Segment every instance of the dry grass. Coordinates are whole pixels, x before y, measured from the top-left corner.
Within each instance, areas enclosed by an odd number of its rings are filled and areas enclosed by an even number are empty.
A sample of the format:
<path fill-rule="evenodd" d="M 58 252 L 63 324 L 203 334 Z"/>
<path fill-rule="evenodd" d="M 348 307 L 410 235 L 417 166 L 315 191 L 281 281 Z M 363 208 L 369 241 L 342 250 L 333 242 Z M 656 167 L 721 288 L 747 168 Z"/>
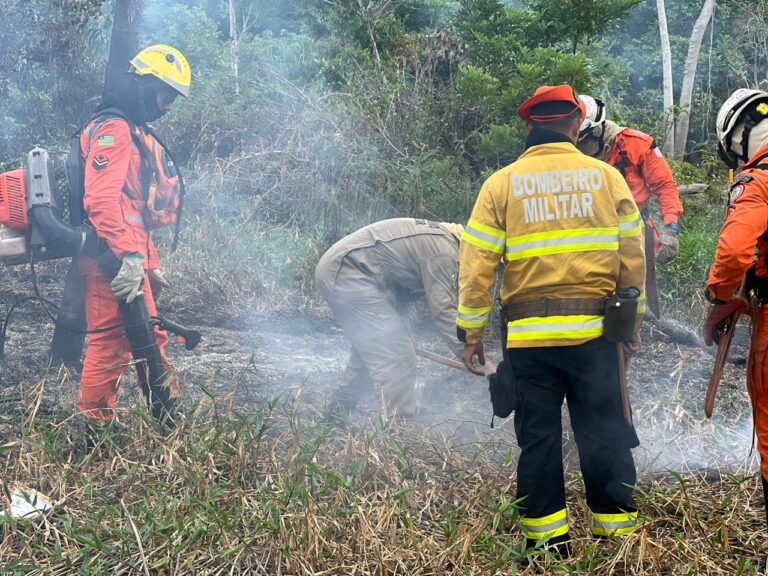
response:
<path fill-rule="evenodd" d="M 487 444 L 472 450 L 457 450 L 419 428 L 376 420 L 350 423 L 345 429 L 328 427 L 295 399 L 274 401 L 257 413 L 230 417 L 225 401 L 207 397 L 192 409 L 178 429 L 165 437 L 135 403 L 115 428 L 102 431 L 98 452 L 84 454 L 82 424 L 74 419 L 41 414 L 43 385 L 27 392 L 17 434 L 1 444 L 2 490 L 6 495 L 17 483 L 36 488 L 56 501 L 56 508 L 41 523 L 1 520 L 0 572 L 12 574 L 463 574 L 765 574 L 766 532 L 761 494 L 754 476 L 704 474 L 644 476 L 638 490 L 643 522 L 635 533 L 618 542 L 593 542 L 588 533 L 587 512 L 580 481 L 574 474 L 568 478 L 568 496 L 577 556 L 568 563 L 542 557 L 538 566 L 524 567 L 516 521 L 514 454 L 501 463 Z"/>

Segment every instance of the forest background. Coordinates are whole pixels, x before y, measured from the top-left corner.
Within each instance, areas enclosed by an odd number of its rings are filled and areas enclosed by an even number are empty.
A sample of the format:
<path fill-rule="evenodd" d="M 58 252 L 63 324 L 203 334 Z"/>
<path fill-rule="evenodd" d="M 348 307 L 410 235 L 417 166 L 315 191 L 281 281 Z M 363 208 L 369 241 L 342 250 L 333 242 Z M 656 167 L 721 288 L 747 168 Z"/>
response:
<path fill-rule="evenodd" d="M 578 91 L 603 98 L 611 119 L 651 134 L 669 152 L 671 141 L 664 123 L 663 66 L 659 27 L 660 0 L 459 0 L 313 0 L 274 2 L 267 0 L 148 0 L 138 3 L 143 10 L 140 44 L 169 43 L 189 57 L 193 71 L 192 91 L 160 125 L 160 132 L 186 169 L 190 190 L 182 248 L 166 262 L 171 276 L 201 280 L 184 284 L 209 305 L 238 309 L 274 310 L 311 304 L 313 264 L 332 242 L 365 224 L 388 217 L 409 216 L 465 223 L 484 177 L 517 157 L 524 143 L 524 129 L 515 108 L 541 84 L 571 83 Z M 714 120 L 720 103 L 737 87 L 766 88 L 768 19 L 765 1 L 665 0 L 675 103 L 679 102 L 692 30 L 703 9 L 713 12 L 705 21 L 692 92 L 687 144 L 670 158 L 679 183 L 706 182 L 709 191 L 686 201 L 680 258 L 659 271 L 666 306 L 690 308 L 690 294 L 700 293 L 722 221 L 726 175 L 715 155 Z M 113 2 L 100 0 L 0 1 L 0 119 L 0 168 L 16 167 L 33 145 L 61 149 L 98 103 L 109 47 Z"/>

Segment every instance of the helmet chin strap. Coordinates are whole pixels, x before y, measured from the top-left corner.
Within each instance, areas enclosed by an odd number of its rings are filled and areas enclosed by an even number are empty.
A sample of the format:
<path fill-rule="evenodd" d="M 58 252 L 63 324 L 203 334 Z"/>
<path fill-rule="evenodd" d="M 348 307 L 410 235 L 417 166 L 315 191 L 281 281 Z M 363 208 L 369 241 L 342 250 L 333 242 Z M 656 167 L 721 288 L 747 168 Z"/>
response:
<path fill-rule="evenodd" d="M 739 163 L 747 163 L 760 149 L 768 140 L 768 122 L 764 122 L 768 114 L 768 108 L 765 102 L 755 106 L 751 106 L 742 113 L 743 121 L 736 125 L 726 140 L 727 153 L 725 159 L 721 156 L 731 168 L 736 168 Z"/>
<path fill-rule="evenodd" d="M 747 160 L 755 156 L 760 149 L 768 142 L 768 122 L 762 121 L 754 125 L 753 125 L 747 136 L 746 143 L 744 140 L 744 134 L 742 137 L 742 149 L 747 151 Z"/>
<path fill-rule="evenodd" d="M 604 156 L 606 145 L 604 134 L 604 130 L 601 129 L 599 136 L 596 136 L 592 130 L 579 139 L 578 146 L 585 154 L 600 159 Z"/>

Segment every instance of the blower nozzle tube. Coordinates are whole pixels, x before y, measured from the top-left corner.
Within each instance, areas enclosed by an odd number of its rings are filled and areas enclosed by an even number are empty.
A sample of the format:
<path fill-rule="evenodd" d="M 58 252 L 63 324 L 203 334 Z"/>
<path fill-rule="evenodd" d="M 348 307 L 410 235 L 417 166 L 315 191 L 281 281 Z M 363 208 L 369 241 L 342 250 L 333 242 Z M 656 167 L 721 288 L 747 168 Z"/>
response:
<path fill-rule="evenodd" d="M 131 346 L 133 359 L 141 363 L 137 371 L 142 390 L 151 408 L 153 417 L 170 428 L 174 427 L 176 403 L 171 396 L 171 381 L 175 376 L 166 366 L 160 353 L 160 349 L 154 332 L 155 320 L 150 317 L 143 292 L 139 293 L 131 303 L 119 298 L 118 302 L 127 337 Z M 83 253 L 95 259 L 97 264 L 109 281 L 113 280 L 121 268 L 121 261 L 107 245 L 91 228 L 87 227 L 87 236 Z"/>
<path fill-rule="evenodd" d="M 199 343 L 201 339 L 201 334 L 199 331 L 186 327 L 162 317 L 153 317 L 154 323 L 162 330 L 181 336 L 184 340 L 185 350 L 193 350 Z"/>

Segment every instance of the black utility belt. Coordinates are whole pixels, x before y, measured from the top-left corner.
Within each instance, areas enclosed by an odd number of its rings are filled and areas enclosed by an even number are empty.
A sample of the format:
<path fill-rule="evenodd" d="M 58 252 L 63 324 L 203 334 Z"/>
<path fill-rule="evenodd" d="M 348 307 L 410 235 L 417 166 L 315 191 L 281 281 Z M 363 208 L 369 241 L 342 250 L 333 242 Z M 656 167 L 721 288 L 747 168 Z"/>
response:
<path fill-rule="evenodd" d="M 504 315 L 508 323 L 532 317 L 567 316 L 585 315 L 596 316 L 604 316 L 603 327 L 603 336 L 608 340 L 614 342 L 629 342 L 634 338 L 637 316 L 639 289 L 632 287 L 620 287 L 617 292 L 607 297 L 586 299 L 582 298 L 556 299 L 545 299 L 507 304 L 503 306 Z"/>

